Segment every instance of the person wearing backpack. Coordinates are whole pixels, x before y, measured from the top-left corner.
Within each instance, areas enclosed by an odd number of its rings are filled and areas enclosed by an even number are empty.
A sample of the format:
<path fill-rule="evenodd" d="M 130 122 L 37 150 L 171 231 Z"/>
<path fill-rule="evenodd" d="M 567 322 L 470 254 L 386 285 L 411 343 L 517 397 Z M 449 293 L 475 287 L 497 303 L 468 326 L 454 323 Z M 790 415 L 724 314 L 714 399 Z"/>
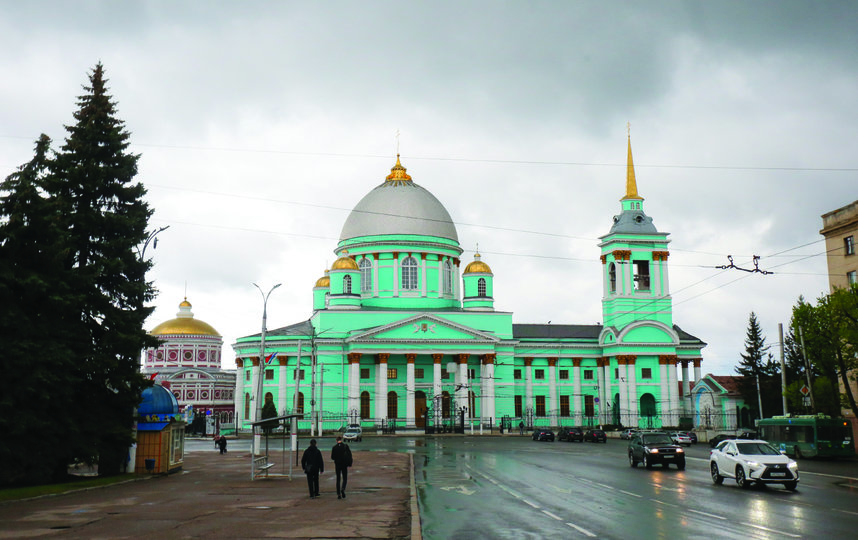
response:
<path fill-rule="evenodd" d="M 324 471 L 324 463 L 322 454 L 317 447 L 317 441 L 311 438 L 310 445 L 303 453 L 301 462 L 303 470 L 307 476 L 310 498 L 316 498 L 320 496 L 319 489 L 319 474 Z"/>
<path fill-rule="evenodd" d="M 348 478 L 348 467 L 352 467 L 353 459 L 349 446 L 342 442 L 342 436 L 337 436 L 336 443 L 332 449 L 331 458 L 335 462 L 336 480 L 336 486 L 338 499 L 342 499 L 346 498 L 345 490 Z"/>

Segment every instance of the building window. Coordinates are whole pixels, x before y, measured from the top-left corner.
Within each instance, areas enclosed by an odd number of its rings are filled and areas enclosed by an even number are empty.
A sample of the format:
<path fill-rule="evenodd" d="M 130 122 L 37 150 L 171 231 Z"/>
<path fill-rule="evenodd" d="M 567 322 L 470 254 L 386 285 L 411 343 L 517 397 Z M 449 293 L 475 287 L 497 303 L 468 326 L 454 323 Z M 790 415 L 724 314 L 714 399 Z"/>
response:
<path fill-rule="evenodd" d="M 545 396 L 535 396 L 536 404 L 536 410 L 535 412 L 536 416 L 542 417 L 546 416 Z"/>
<path fill-rule="evenodd" d="M 294 371 L 294 375 L 293 375 L 295 379 L 303 381 L 304 379 L 304 370 L 300 370 L 296 369 Z"/>
<path fill-rule="evenodd" d="M 396 379 L 397 377 L 397 368 L 388 368 L 387 371 L 387 378 L 390 379 Z"/>
<path fill-rule="evenodd" d="M 517 380 L 521 380 L 522 378 L 522 370 L 520 369 L 515 369 L 514 372 L 514 379 Z"/>
<path fill-rule="evenodd" d="M 649 261 L 634 261 L 635 269 L 635 274 L 634 278 L 636 285 L 636 289 L 639 290 L 646 291 L 650 289 L 650 276 Z"/>
<path fill-rule="evenodd" d="M 191 360 L 193 355 L 191 351 L 185 351 L 183 354 L 184 359 L 187 360 Z"/>
<path fill-rule="evenodd" d="M 347 275 L 345 275 L 343 281 L 343 294 L 351 294 L 352 290 L 352 280 L 351 276 Z"/>
<path fill-rule="evenodd" d="M 616 265 L 612 262 L 609 266 L 609 272 L 610 290 L 611 294 L 616 292 Z"/>
<path fill-rule="evenodd" d="M 858 272 L 854 271 L 849 271 L 851 272 L 847 272 L 847 281 L 849 285 L 853 285 L 858 284 Z"/>
<path fill-rule="evenodd" d="M 449 392 L 443 390 L 441 402 L 442 404 L 442 415 L 445 419 L 450 417 L 451 404 L 451 400 Z"/>
<path fill-rule="evenodd" d="M 559 379 L 562 380 L 568 380 L 569 378 L 569 374 L 568 370 L 564 370 L 562 369 L 560 370 L 559 371 Z"/>
<path fill-rule="evenodd" d="M 267 392 L 265 393 L 264 402 L 265 404 L 272 403 L 273 403 L 273 395 L 271 392 Z"/>
<path fill-rule="evenodd" d="M 402 290 L 417 290 L 418 286 L 417 278 L 418 274 L 418 264 L 415 258 L 411 257 L 408 257 L 402 261 Z"/>
<path fill-rule="evenodd" d="M 585 380 L 594 380 L 594 375 L 593 370 L 589 369 L 585 370 L 584 369 L 583 378 Z"/>
<path fill-rule="evenodd" d="M 546 379 L 545 378 L 545 374 L 543 369 L 536 369 L 535 372 L 535 379 L 542 380 Z"/>
<path fill-rule="evenodd" d="M 418 379 L 423 379 L 424 377 L 424 369 L 422 368 L 415 368 L 415 378 Z"/>
<path fill-rule="evenodd" d="M 644 379 L 652 379 L 652 369 L 650 368 L 642 368 L 641 371 L 641 378 Z"/>
<path fill-rule="evenodd" d="M 845 255 L 855 255 L 855 250 L 854 239 L 852 235 L 844 238 L 844 245 Z"/>
<path fill-rule="evenodd" d="M 245 371 L 245 381 L 250 381 L 250 378 L 251 374 L 250 370 L 246 370 L 248 371 Z"/>
<path fill-rule="evenodd" d="M 393 419 L 398 418 L 398 397 L 396 391 L 389 391 L 387 397 L 387 419 Z"/>
<path fill-rule="evenodd" d="M 368 258 L 362 258 L 359 264 L 361 279 L 361 293 L 369 293 L 372 289 L 372 264 Z"/>
<path fill-rule="evenodd" d="M 443 272 L 443 294 L 452 294 L 453 271 L 452 267 L 452 263 L 447 259 L 444 263 Z"/>
<path fill-rule="evenodd" d="M 560 395 L 560 416 L 570 416 L 570 401 L 568 395 Z"/>
<path fill-rule="evenodd" d="M 362 419 L 370 419 L 370 396 L 368 391 L 362 391 L 360 398 L 360 413 Z"/>
<path fill-rule="evenodd" d="M 245 395 L 244 412 L 244 418 L 245 420 L 249 420 L 250 416 L 250 395 L 246 393 Z"/>
<path fill-rule="evenodd" d="M 584 415 L 587 417 L 591 417 L 595 416 L 594 396 L 590 395 L 585 395 L 585 404 L 584 410 L 585 408 Z"/>
<path fill-rule="evenodd" d="M 522 417 L 523 415 L 522 396 L 520 395 L 516 395 L 515 398 L 515 416 L 518 417 Z"/>
<path fill-rule="evenodd" d="M 274 370 L 272 369 L 266 369 L 265 372 L 265 380 L 273 380 L 274 378 Z"/>
<path fill-rule="evenodd" d="M 477 293 L 479 297 L 486 297 L 487 295 L 486 281 L 485 278 L 479 278 L 477 286 L 478 290 Z"/>
<path fill-rule="evenodd" d="M 303 392 L 299 392 L 298 395 L 298 402 L 296 414 L 297 413 L 303 414 L 304 410 L 304 396 Z"/>
<path fill-rule="evenodd" d="M 619 368 L 615 368 L 614 373 L 614 377 L 615 379 L 619 379 Z"/>
<path fill-rule="evenodd" d="M 360 378 L 363 379 L 369 379 L 370 377 L 370 368 L 361 368 L 360 371 Z"/>
<path fill-rule="evenodd" d="M 449 374 L 446 369 L 442 368 L 441 371 L 441 379 L 444 380 L 448 379 L 449 378 Z"/>
<path fill-rule="evenodd" d="M 470 380 L 474 380 L 476 377 L 476 373 L 475 369 L 468 369 L 468 379 Z"/>

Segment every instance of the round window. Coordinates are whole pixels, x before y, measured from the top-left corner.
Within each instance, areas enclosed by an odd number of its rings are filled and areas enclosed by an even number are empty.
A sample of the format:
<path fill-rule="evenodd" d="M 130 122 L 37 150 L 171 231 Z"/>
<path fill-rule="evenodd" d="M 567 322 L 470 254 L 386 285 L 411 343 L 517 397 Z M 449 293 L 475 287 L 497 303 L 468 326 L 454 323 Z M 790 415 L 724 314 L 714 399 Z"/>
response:
<path fill-rule="evenodd" d="M 184 359 L 189 360 L 193 359 L 192 358 L 192 352 L 190 351 L 185 351 L 183 357 L 184 355 Z"/>

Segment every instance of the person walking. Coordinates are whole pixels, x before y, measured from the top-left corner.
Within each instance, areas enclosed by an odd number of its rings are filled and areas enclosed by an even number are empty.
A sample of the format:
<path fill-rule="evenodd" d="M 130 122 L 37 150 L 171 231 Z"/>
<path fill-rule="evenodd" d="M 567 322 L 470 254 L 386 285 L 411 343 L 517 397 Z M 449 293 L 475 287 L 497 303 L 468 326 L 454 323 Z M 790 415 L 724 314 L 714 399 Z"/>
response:
<path fill-rule="evenodd" d="M 522 420 L 519 424 L 520 431 L 520 435 L 524 435 L 524 429 L 525 425 L 523 421 Z"/>
<path fill-rule="evenodd" d="M 324 470 L 324 461 L 321 453 L 317 446 L 317 441 L 311 438 L 310 445 L 303 453 L 301 462 L 303 470 L 307 476 L 308 485 L 310 494 L 310 498 L 315 498 L 320 496 L 319 487 L 319 476 Z"/>
<path fill-rule="evenodd" d="M 349 446 L 342 442 L 342 436 L 337 436 L 336 443 L 332 449 L 331 454 L 331 459 L 335 462 L 336 482 L 336 486 L 338 499 L 343 499 L 347 497 L 345 491 L 348 479 L 348 467 L 352 466 L 353 460 Z"/>
<path fill-rule="evenodd" d="M 219 448 L 220 452 L 220 454 L 225 454 L 227 451 L 227 439 L 225 436 L 221 435 L 217 440 L 217 444 Z"/>

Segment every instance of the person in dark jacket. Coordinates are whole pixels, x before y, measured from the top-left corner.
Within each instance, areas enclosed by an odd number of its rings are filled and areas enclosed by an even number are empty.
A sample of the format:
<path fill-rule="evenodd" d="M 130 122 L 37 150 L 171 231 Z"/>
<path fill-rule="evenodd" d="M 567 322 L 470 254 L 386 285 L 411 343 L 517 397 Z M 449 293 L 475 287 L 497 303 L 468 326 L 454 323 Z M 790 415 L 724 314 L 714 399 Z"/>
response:
<path fill-rule="evenodd" d="M 219 448 L 220 452 L 220 454 L 225 454 L 227 451 L 227 440 L 225 436 L 220 436 L 217 440 L 217 444 Z"/>
<path fill-rule="evenodd" d="M 345 491 L 348 479 L 348 469 L 352 464 L 352 458 L 350 448 L 346 444 L 342 442 L 342 436 L 336 437 L 336 443 L 331 452 L 331 459 L 335 462 L 336 480 L 336 485 L 338 500 L 346 497 Z"/>
<path fill-rule="evenodd" d="M 319 489 L 319 477 L 320 473 L 324 472 L 324 461 L 321 453 L 317 446 L 317 441 L 311 438 L 310 445 L 303 453 L 301 462 L 303 470 L 307 476 L 308 485 L 311 498 L 315 498 L 320 496 Z"/>

